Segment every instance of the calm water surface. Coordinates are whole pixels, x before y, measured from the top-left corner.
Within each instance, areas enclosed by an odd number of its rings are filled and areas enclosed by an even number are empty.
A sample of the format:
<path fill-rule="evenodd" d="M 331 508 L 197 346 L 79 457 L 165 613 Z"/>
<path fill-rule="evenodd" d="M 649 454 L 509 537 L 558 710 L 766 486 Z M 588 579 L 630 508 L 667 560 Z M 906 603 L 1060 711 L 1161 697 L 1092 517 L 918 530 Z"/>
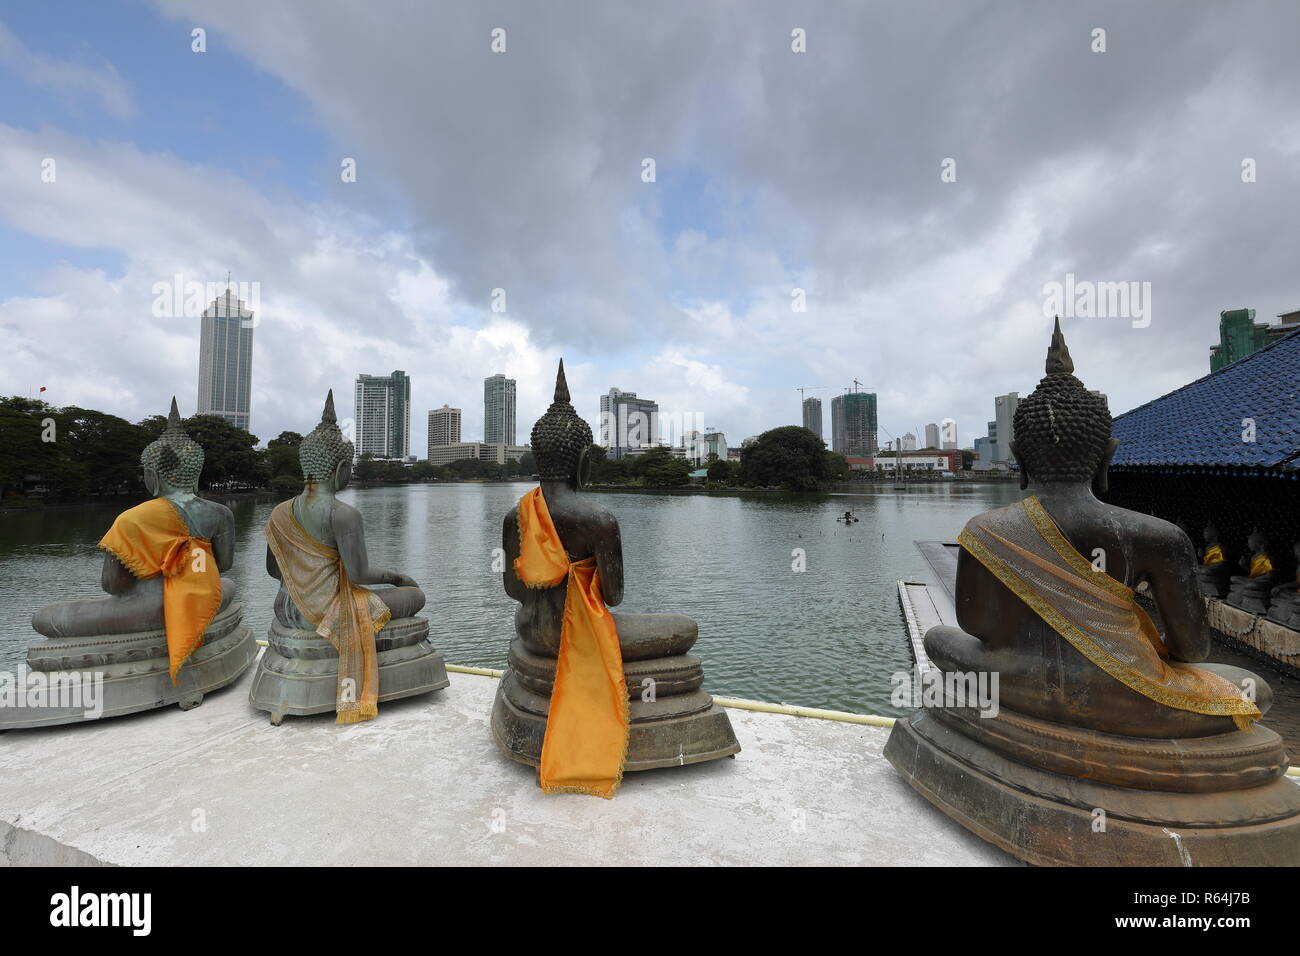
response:
<path fill-rule="evenodd" d="M 889 703 L 890 674 L 911 667 L 895 581 L 924 578 L 925 568 L 913 540 L 953 539 L 969 517 L 1019 498 L 1015 484 L 935 483 L 896 492 L 888 487 L 862 494 L 815 496 L 777 495 L 721 496 L 659 494 L 589 493 L 619 517 L 625 552 L 627 592 L 621 610 L 683 612 L 699 620 L 701 638 L 695 650 L 704 661 L 707 689 L 718 694 L 858 712 L 898 715 Z M 515 605 L 491 570 L 492 549 L 500 545 L 502 517 L 530 485 L 523 483 L 409 485 L 345 491 L 341 496 L 364 515 L 371 563 L 410 574 L 426 590 L 432 639 L 450 663 L 504 667 Z M 31 613 L 47 602 L 97 596 L 102 557 L 96 546 L 119 506 L 0 514 L 0 668 L 16 667 L 37 635 L 30 628 Z M 261 637 L 270 624 L 276 582 L 265 574 L 263 530 L 274 501 L 234 501 L 239 550 L 230 576 L 238 585 L 247 624 Z M 795 548 L 806 552 L 806 572 L 792 572 Z M 834 520 L 849 508 L 862 520 L 849 527 Z"/>

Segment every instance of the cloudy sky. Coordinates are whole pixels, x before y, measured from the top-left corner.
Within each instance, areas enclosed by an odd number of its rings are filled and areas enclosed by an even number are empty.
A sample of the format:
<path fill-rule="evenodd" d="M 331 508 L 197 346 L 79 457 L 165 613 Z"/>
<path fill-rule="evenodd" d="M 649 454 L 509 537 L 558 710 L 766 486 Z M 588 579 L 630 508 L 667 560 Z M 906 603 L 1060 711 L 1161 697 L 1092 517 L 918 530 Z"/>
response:
<path fill-rule="evenodd" d="M 1261 321 L 1300 307 L 1295 234 L 1300 218 L 1300 6 L 1294 3 L 825 2 L 813 5 L 718 0 L 645 3 L 218 0 L 49 2 L 0 9 L 0 394 L 31 393 L 136 419 L 163 410 L 174 392 L 188 415 L 197 400 L 197 319 L 154 314 L 158 282 L 258 283 L 251 429 L 264 440 L 285 429 L 309 430 L 330 386 L 350 416 L 355 375 L 405 369 L 413 378 L 412 448 L 423 454 L 426 410 L 447 403 L 465 408 L 465 438 L 482 437 L 482 378 L 499 371 L 519 380 L 519 440 L 548 402 L 556 359 L 563 354 L 578 409 L 595 423 L 600 393 L 616 385 L 739 438 L 799 419 L 797 385 L 828 402 L 856 379 L 880 394 L 881 440 L 951 415 L 966 446 L 992 416 L 992 396 L 1036 384 L 1051 324 L 1048 283 L 1137 283 L 1127 314 L 1067 315 L 1063 322 L 1079 375 L 1120 413 L 1206 373 L 1221 309 L 1252 307 Z M 206 52 L 193 52 L 193 29 L 206 30 Z M 505 290 L 505 312 L 493 310 L 493 289 Z"/>

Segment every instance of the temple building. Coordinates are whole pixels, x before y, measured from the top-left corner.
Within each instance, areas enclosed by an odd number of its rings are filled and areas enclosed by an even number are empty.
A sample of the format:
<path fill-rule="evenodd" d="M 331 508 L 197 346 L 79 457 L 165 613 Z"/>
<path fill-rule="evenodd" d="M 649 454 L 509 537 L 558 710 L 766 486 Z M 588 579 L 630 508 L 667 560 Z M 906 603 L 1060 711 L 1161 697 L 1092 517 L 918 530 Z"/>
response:
<path fill-rule="evenodd" d="M 252 345 L 254 332 L 253 313 L 228 287 L 223 295 L 217 297 L 201 315 L 200 356 L 197 414 L 218 416 L 246 431 L 250 430 Z"/>
<path fill-rule="evenodd" d="M 1238 361 L 1114 419 L 1113 434 L 1120 442 L 1109 471 L 1108 501 L 1175 522 L 1189 534 L 1201 560 L 1202 591 L 1210 603 L 1210 623 L 1228 643 L 1245 644 L 1291 674 L 1300 674 L 1300 628 L 1289 608 L 1295 604 L 1300 525 L 1300 329 L 1295 329 Z"/>

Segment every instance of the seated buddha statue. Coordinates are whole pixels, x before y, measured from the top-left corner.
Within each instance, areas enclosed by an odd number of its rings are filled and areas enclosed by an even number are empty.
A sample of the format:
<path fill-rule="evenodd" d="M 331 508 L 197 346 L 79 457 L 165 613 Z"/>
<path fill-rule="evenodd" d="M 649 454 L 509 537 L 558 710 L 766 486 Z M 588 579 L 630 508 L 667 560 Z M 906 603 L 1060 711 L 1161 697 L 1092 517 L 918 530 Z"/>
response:
<path fill-rule="evenodd" d="M 623 551 L 618 521 L 609 510 L 580 493 L 590 472 L 592 431 L 572 407 L 561 360 L 552 404 L 532 429 L 531 442 L 540 481 L 503 520 L 502 544 L 506 559 L 502 585 L 518 603 L 507 671 L 499 688 L 491 722 L 496 740 L 505 756 L 539 768 L 539 781 L 546 792 L 578 792 L 611 797 L 624 771 L 700 762 L 734 754 L 739 749 L 726 714 L 702 689 L 703 673 L 699 658 L 688 654 L 699 636 L 696 621 L 679 614 L 610 612 L 624 597 Z"/>
<path fill-rule="evenodd" d="M 1247 539 L 1248 552 L 1240 561 L 1244 574 L 1230 576 L 1230 589 L 1224 602 L 1253 614 L 1262 615 L 1267 612 L 1272 589 L 1279 579 L 1267 549 L 1268 545 L 1267 536 L 1256 527 Z"/>
<path fill-rule="evenodd" d="M 1272 590 L 1267 618 L 1294 630 L 1300 630 L 1300 540 L 1293 545 L 1293 555 L 1297 569 L 1294 577 L 1290 580 L 1275 586 Z"/>
<path fill-rule="evenodd" d="M 1197 582 L 1195 553 L 1186 533 L 1167 521 L 1106 504 L 1093 493 L 1105 491 L 1107 466 L 1117 446 L 1105 400 L 1077 380 L 1058 320 L 1046 362 L 1046 375 L 1014 412 L 1012 450 L 1021 467 L 1021 489 L 1034 488 L 1021 502 L 972 518 L 960 535 L 955 590 L 956 626 L 934 626 L 924 635 L 924 650 L 945 681 L 944 701 L 895 724 L 885 755 L 923 795 L 976 833 L 1028 861 L 1041 864 L 1233 862 L 1300 859 L 1300 791 L 1283 778 L 1288 762 L 1280 736 L 1256 723 L 1273 701 L 1267 681 L 1239 667 L 1204 663 L 1212 647 Z M 995 708 L 969 706 L 960 690 L 986 678 L 997 694 Z M 1146 581 L 1163 634 L 1133 596 L 1138 583 Z M 1099 808 L 1106 816 L 1106 839 L 1093 827 Z"/>
<path fill-rule="evenodd" d="M 71 670 L 96 667 L 105 673 L 104 715 L 112 716 L 179 702 L 183 710 L 199 705 L 205 693 L 232 682 L 252 661 L 257 649 L 250 631 L 242 625 L 242 608 L 235 599 L 235 586 L 221 574 L 232 566 L 234 554 L 234 519 L 230 509 L 195 493 L 204 461 L 203 449 L 185 434 L 174 397 L 165 429 L 141 454 L 143 482 L 153 498 L 120 514 L 99 544 L 104 553 L 100 584 L 108 597 L 58 602 L 40 608 L 31 619 L 35 630 L 49 639 L 29 649 L 28 664 L 32 670 Z M 29 725 L 34 726 L 68 722 L 60 711 Z"/>
<path fill-rule="evenodd" d="M 416 616 L 425 604 L 425 594 L 409 576 L 370 564 L 362 519 L 357 509 L 335 497 L 350 481 L 355 448 L 338 427 L 331 389 L 319 424 L 300 444 L 299 457 L 305 483 L 302 493 L 274 508 L 266 529 L 268 574 L 280 581 L 268 643 L 249 694 L 254 707 L 271 712 L 272 724 L 279 724 L 287 714 L 302 715 L 334 711 L 337 723 L 353 723 L 377 717 L 377 703 L 440 689 L 449 685 L 441 655 L 428 642 L 428 620 Z"/>
<path fill-rule="evenodd" d="M 1222 599 L 1228 592 L 1231 567 L 1227 559 L 1217 526 L 1210 520 L 1203 531 L 1205 545 L 1196 568 L 1200 590 L 1203 596 Z"/>

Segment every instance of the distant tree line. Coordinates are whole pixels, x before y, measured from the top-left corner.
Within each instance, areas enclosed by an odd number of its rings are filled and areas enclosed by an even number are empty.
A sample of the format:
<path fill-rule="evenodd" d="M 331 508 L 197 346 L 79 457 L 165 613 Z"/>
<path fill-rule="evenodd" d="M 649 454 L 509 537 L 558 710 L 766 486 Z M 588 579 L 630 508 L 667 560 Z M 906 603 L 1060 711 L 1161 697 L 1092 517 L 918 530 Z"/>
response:
<path fill-rule="evenodd" d="M 0 498 L 12 498 L 30 491 L 55 502 L 144 492 L 139 457 L 145 446 L 159 437 L 166 426 L 166 416 L 154 415 L 135 423 L 100 411 L 71 406 L 56 408 L 41 400 L 20 396 L 0 397 Z M 258 449 L 258 437 L 214 415 L 196 415 L 182 421 L 187 434 L 204 449 L 205 459 L 199 490 L 229 492 L 270 489 L 287 494 L 297 493 L 303 485 L 297 452 L 304 436 L 287 430 Z M 412 465 L 363 457 L 354 466 L 354 478 L 361 482 L 411 482 L 441 480 L 496 479 L 533 475 L 536 467 L 530 452 L 519 462 L 508 461 L 503 465 L 471 458 L 436 467 L 423 460 Z"/>
<path fill-rule="evenodd" d="M 797 426 L 784 426 L 763 433 L 752 443 L 742 448 L 740 460 L 721 460 L 711 453 L 707 465 L 706 480 L 709 484 L 733 487 L 776 487 L 798 491 L 815 491 L 830 482 L 844 480 L 849 476 L 849 465 L 843 456 L 825 449 L 823 441 L 807 429 Z M 592 482 L 596 484 L 670 488 L 686 485 L 695 466 L 662 447 L 652 448 L 642 454 L 611 461 L 603 447 L 592 445 Z"/>

